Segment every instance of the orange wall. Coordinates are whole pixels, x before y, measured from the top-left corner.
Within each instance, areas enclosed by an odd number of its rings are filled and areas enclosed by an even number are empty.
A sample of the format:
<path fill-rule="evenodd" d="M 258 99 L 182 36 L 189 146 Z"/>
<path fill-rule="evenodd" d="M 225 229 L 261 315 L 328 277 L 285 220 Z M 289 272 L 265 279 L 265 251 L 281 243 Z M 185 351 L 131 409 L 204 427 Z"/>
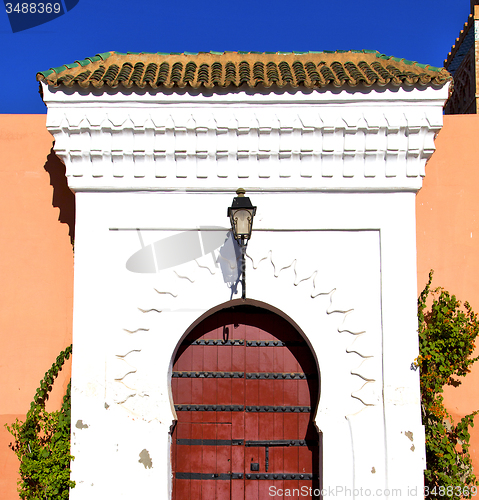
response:
<path fill-rule="evenodd" d="M 45 126 L 46 115 L 0 115 L 0 355 L 0 499 L 5 500 L 19 499 L 16 489 L 18 462 L 15 455 L 8 447 L 11 435 L 4 429 L 4 424 L 13 422 L 16 417 L 24 418 L 39 382 L 60 351 L 71 343 L 71 334 L 73 299 L 73 255 L 69 232 L 72 225 L 73 195 L 65 190 L 62 164 L 50 152 L 53 141 Z M 57 380 L 50 405 L 59 405 L 69 378 L 69 365 L 65 374 Z M 59 221 L 59 215 L 71 225 Z"/>
<path fill-rule="evenodd" d="M 429 269 L 434 269 L 433 287 L 441 286 L 463 302 L 468 301 L 475 312 L 479 313 L 479 115 L 446 115 L 444 119 L 444 126 L 436 140 L 436 150 L 426 167 L 426 175 L 423 186 L 416 197 L 417 230 L 418 293 L 423 290 L 428 278 Z M 479 362 L 477 362 L 470 373 L 458 388 L 446 387 L 445 392 L 446 407 L 456 421 L 463 416 L 479 408 Z M 475 420 L 476 425 L 471 434 L 471 453 L 476 473 L 479 477 L 479 415 Z"/>
<path fill-rule="evenodd" d="M 16 485 L 18 463 L 13 452 L 7 448 L 11 438 L 2 425 L 24 417 L 40 380 L 59 352 L 71 342 L 73 275 L 73 255 L 70 241 L 74 218 L 74 200 L 65 183 L 63 166 L 51 152 L 52 138 L 45 128 L 46 115 L 0 115 L 0 343 L 0 386 L 2 390 L 0 401 L 0 499 L 17 500 Z M 479 115 L 449 115 L 444 117 L 444 127 L 436 140 L 437 151 L 428 163 L 423 187 L 417 197 L 418 291 L 423 290 L 430 268 L 435 270 L 434 285 L 444 287 L 460 299 L 469 301 L 475 311 L 479 310 Z M 446 405 L 455 418 L 479 408 L 479 362 L 460 387 L 446 389 Z M 58 379 L 51 404 L 58 405 L 68 382 L 69 370 L 67 365 L 64 375 Z M 479 424 L 472 436 L 474 468 L 479 472 Z"/>

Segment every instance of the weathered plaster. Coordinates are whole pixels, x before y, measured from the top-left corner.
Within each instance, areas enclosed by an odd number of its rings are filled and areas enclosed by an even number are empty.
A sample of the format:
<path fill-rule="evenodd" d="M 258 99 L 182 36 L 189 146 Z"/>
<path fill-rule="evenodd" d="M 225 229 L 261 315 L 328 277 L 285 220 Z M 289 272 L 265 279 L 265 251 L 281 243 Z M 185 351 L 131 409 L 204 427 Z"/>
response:
<path fill-rule="evenodd" d="M 148 450 L 144 449 L 139 453 L 140 458 L 138 462 L 143 464 L 146 470 L 147 469 L 151 469 L 153 466 L 151 458 L 149 454 Z"/>

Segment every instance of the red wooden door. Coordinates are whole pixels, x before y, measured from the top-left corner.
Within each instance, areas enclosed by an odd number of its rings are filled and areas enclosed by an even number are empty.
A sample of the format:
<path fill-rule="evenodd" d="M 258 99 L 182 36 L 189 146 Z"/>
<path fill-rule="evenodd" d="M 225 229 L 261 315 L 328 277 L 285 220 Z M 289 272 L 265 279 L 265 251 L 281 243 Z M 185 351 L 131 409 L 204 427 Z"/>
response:
<path fill-rule="evenodd" d="M 172 435 L 172 462 L 174 477 L 173 500 L 257 500 L 271 497 L 280 490 L 289 490 L 290 498 L 304 498 L 311 495 L 303 493 L 319 488 L 319 437 L 311 417 L 311 411 L 316 408 L 319 383 L 315 360 L 308 346 L 290 323 L 273 313 L 252 306 L 239 306 L 212 315 L 195 328 L 181 344 L 173 366 L 172 391 L 178 419 Z"/>

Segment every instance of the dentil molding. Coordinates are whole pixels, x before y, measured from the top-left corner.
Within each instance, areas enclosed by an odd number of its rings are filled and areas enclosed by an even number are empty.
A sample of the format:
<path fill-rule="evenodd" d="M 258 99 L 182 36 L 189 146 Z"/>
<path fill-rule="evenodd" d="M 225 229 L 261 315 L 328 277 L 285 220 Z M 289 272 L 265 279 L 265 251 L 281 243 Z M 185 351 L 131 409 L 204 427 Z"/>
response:
<path fill-rule="evenodd" d="M 303 95 L 280 95 L 260 102 L 243 93 L 212 97 L 209 101 L 203 96 L 175 96 L 170 103 L 165 97 L 134 100 L 132 94 L 113 101 L 110 95 L 95 97 L 95 106 L 66 94 L 49 106 L 47 127 L 55 139 L 55 151 L 65 164 L 70 187 L 75 191 L 92 190 L 229 190 L 241 185 L 250 190 L 303 190 L 416 191 L 421 187 L 426 162 L 434 151 L 434 138 L 442 126 L 442 102 L 431 88 L 426 97 L 417 89 L 399 97 L 391 91 L 370 92 L 367 99 L 353 98 L 350 92 L 324 93 L 316 101 L 310 94 L 306 102 Z M 391 93 L 390 100 L 383 96 Z"/>

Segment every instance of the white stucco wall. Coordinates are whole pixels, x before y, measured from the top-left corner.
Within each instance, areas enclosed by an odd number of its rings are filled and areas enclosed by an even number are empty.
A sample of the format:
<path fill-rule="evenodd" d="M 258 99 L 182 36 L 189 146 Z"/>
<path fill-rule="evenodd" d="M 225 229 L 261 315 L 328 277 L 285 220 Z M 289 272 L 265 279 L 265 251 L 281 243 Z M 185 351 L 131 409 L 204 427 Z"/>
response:
<path fill-rule="evenodd" d="M 170 490 L 169 429 L 175 417 L 170 399 L 169 372 L 173 350 L 189 326 L 209 309 L 241 296 L 241 285 L 234 296 L 225 264 L 234 248 L 231 238 L 211 253 L 185 257 L 185 263 L 156 272 L 139 273 L 127 268 L 129 258 L 144 247 L 166 238 L 179 254 L 174 238 L 186 231 L 196 236 L 229 227 L 226 212 L 238 187 L 244 187 L 258 210 L 247 254 L 247 296 L 280 309 L 300 326 L 315 352 L 321 373 L 321 396 L 315 422 L 323 434 L 323 484 L 326 494 L 345 498 L 388 497 L 388 490 L 398 489 L 396 496 L 421 496 L 424 462 L 424 434 L 420 419 L 419 374 L 411 366 L 417 354 L 415 219 L 415 192 L 420 188 L 425 162 L 434 150 L 433 138 L 442 124 L 441 108 L 448 89 L 312 92 L 205 95 L 147 94 L 89 94 L 43 88 L 49 112 L 47 125 L 56 138 L 55 149 L 65 162 L 70 187 L 76 191 L 74 346 L 72 393 L 72 470 L 77 486 L 71 491 L 71 499 L 130 498 L 167 498 Z"/>

